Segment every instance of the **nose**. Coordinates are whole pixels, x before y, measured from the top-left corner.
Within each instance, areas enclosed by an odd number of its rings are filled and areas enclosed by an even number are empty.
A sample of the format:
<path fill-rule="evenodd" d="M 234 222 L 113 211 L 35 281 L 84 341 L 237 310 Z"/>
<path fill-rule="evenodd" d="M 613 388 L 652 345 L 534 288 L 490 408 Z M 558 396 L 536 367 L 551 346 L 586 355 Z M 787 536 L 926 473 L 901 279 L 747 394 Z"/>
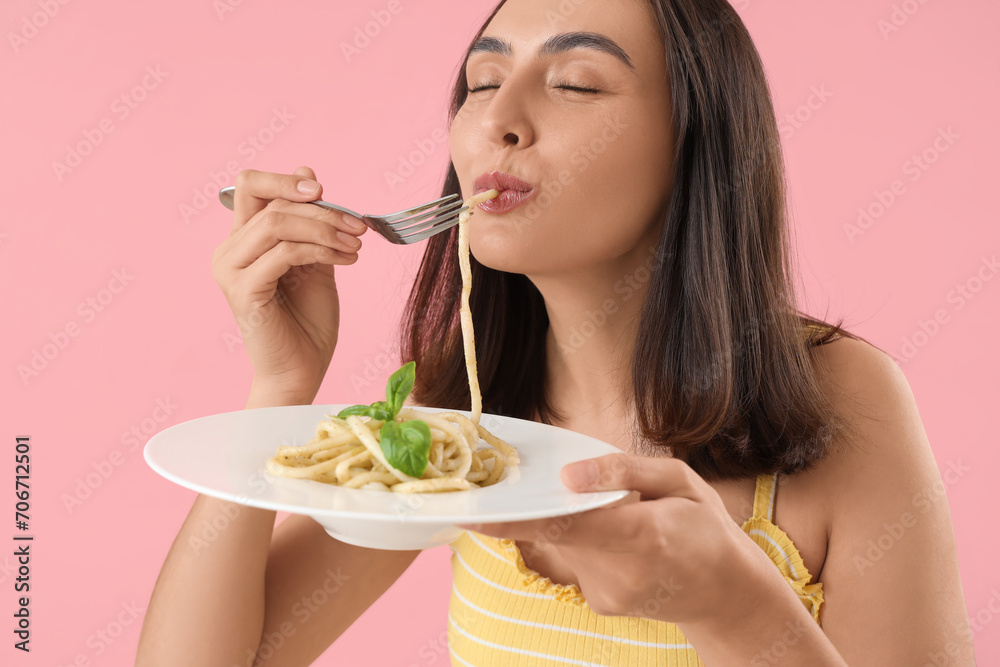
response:
<path fill-rule="evenodd" d="M 519 89 L 518 81 L 512 76 L 507 79 L 495 93 L 481 119 L 483 128 L 489 141 L 501 148 L 517 147 L 524 148 L 534 143 L 534 130 L 530 108 L 530 99 L 528 91 Z"/>

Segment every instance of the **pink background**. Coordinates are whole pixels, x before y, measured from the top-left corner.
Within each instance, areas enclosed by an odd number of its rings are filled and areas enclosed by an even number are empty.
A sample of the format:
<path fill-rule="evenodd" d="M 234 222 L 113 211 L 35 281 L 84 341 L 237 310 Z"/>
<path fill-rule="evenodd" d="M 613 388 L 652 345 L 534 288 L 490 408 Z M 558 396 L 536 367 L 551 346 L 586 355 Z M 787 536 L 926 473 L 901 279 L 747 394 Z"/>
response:
<path fill-rule="evenodd" d="M 235 166 L 288 173 L 301 163 L 314 167 L 329 199 L 362 211 L 392 211 L 431 198 L 438 191 L 448 152 L 442 143 L 394 189 L 384 176 L 445 125 L 446 95 L 464 48 L 494 1 L 399 0 L 402 10 L 349 62 L 341 50 L 388 0 L 279 4 L 258 1 L 131 3 L 8 0 L 2 10 L 3 168 L 0 243 L 4 473 L 10 480 L 14 435 L 32 437 L 33 650 L 29 657 L 11 648 L 12 548 L 0 547 L 1 662 L 65 666 L 82 654 L 98 665 L 131 665 L 141 622 L 137 616 L 109 646 L 94 642 L 95 632 L 113 628 L 125 604 L 144 610 L 160 566 L 195 495 L 155 475 L 143 462 L 140 444 L 161 428 L 204 415 L 243 408 L 252 373 L 231 314 L 210 272 L 210 256 L 229 231 L 230 214 L 216 202 L 213 174 Z M 736 0 L 767 66 L 779 118 L 800 116 L 783 131 L 805 308 L 816 315 L 846 316 L 848 326 L 899 359 L 914 391 L 940 468 L 959 463 L 972 468 L 948 488 L 969 612 L 981 628 L 975 635 L 979 664 L 1000 664 L 1000 636 L 993 611 L 1000 600 L 996 435 L 1000 280 L 985 262 L 1000 250 L 995 193 L 997 170 L 1000 6 L 987 0 L 895 3 L 917 11 L 887 36 L 878 27 L 895 12 L 890 0 L 813 3 Z M 337 270 L 344 313 L 340 346 L 317 403 L 369 401 L 396 365 L 385 358 L 422 246 L 402 248 L 368 237 L 358 264 Z M 444 665 L 450 551 L 443 547 L 423 552 L 408 572 L 316 664 Z M 89 497 L 68 509 L 64 498 L 113 456 L 118 463 Z M 52 165 L 89 135 L 101 140 L 70 172 L 57 175 Z M 52 341 L 44 370 L 25 380 L 17 370 Z M 879 214 L 860 235 L 848 237 L 860 206 Z M 135 92 L 134 109 L 115 100 L 141 86 L 149 68 L 163 74 Z M 266 137 L 276 109 L 290 115 L 278 133 Z M 934 162 L 916 176 L 911 158 L 925 151 Z M 240 145 L 261 132 L 266 143 L 253 155 Z M 875 205 L 897 182 L 895 200 L 880 212 Z M 373 385 L 358 382 L 370 364 L 379 372 Z M 949 145 L 934 138 L 949 127 L 956 136 Z M 133 427 L 144 435 L 139 442 L 123 438 Z M 14 500 L 3 493 L 4 517 Z M 112 284 L 116 271 L 133 278 Z M 967 284 L 970 300 L 953 290 Z"/>

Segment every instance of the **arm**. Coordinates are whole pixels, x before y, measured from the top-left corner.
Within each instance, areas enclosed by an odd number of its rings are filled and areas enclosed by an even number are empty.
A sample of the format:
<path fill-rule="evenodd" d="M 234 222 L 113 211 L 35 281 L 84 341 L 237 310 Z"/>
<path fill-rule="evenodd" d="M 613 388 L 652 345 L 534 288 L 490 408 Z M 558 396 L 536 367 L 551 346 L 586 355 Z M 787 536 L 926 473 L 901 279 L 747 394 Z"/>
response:
<path fill-rule="evenodd" d="M 943 482 L 921 422 L 916 402 L 905 376 L 891 358 L 875 348 L 853 340 L 856 353 L 831 359 L 831 367 L 844 391 L 852 397 L 853 412 L 867 440 L 854 451 L 838 453 L 827 479 L 830 494 L 839 487 L 827 559 L 821 576 L 828 599 L 822 622 L 828 636 L 850 665 L 974 665 L 974 656 L 958 564 L 954 532 Z M 872 417 L 864 419 L 856 405 L 866 405 Z M 951 484 L 957 481 L 949 468 L 945 473 Z"/>
<path fill-rule="evenodd" d="M 957 561 L 955 539 L 941 476 L 922 426 L 914 397 L 902 372 L 888 356 L 863 342 L 844 339 L 830 346 L 821 379 L 830 387 L 840 414 L 858 427 L 859 442 L 845 443 L 825 459 L 815 493 L 830 499 L 832 518 L 827 557 L 821 574 L 826 600 L 821 611 L 822 632 L 782 579 L 762 571 L 733 607 L 733 614 L 706 626 L 681 628 L 697 647 L 706 664 L 795 665 L 905 666 L 926 664 L 964 666 L 974 665 L 973 650 Z"/>
<path fill-rule="evenodd" d="M 293 515 L 274 528 L 275 512 L 230 503 L 199 494 L 169 552 L 153 592 L 140 637 L 136 665 L 142 667 L 164 665 L 211 666 L 252 664 L 259 650 L 268 657 L 268 666 L 308 665 L 354 622 L 405 570 L 420 551 L 385 551 L 360 548 L 333 539 L 310 517 Z M 276 396 L 252 389 L 246 408 L 310 403 L 313 397 Z M 192 539 L 203 534 L 201 530 L 224 512 L 230 523 L 210 545 Z"/>

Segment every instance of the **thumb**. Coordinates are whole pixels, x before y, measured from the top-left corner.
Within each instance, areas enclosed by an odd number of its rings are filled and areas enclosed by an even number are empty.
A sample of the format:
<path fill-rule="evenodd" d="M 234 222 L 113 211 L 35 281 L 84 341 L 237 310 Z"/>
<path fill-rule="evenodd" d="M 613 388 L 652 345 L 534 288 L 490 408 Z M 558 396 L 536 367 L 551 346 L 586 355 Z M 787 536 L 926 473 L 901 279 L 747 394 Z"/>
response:
<path fill-rule="evenodd" d="M 319 182 L 314 171 L 309 166 L 299 166 L 294 170 L 293 175 L 302 177 Z M 317 199 L 321 199 L 323 190 L 321 183 L 320 188 L 315 197 Z"/>
<path fill-rule="evenodd" d="M 563 467 L 562 474 L 565 485 L 578 492 L 621 490 L 637 490 L 643 500 L 667 497 L 683 497 L 697 499 L 699 477 L 687 464 L 677 459 L 666 457 L 646 457 L 620 453 L 614 453 L 599 457 L 575 462 Z"/>

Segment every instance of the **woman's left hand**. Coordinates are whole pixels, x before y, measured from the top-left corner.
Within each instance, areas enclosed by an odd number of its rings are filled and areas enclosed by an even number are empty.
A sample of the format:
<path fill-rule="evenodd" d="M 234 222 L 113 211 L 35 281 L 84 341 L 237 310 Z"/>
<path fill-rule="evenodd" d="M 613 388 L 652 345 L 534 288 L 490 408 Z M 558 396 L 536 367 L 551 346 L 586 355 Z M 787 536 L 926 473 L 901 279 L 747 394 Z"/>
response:
<path fill-rule="evenodd" d="M 580 589 L 592 611 L 604 615 L 638 616 L 676 623 L 692 623 L 719 616 L 720 610 L 739 615 L 746 595 L 738 595 L 760 570 L 760 557 L 768 558 L 730 517 L 719 494 L 684 462 L 670 457 L 647 457 L 616 453 L 569 464 L 562 469 L 562 481 L 573 491 L 582 492 L 626 489 L 639 492 L 639 501 L 595 509 L 573 515 L 537 520 L 460 526 L 495 537 L 534 542 L 553 546 L 578 577 Z"/>

